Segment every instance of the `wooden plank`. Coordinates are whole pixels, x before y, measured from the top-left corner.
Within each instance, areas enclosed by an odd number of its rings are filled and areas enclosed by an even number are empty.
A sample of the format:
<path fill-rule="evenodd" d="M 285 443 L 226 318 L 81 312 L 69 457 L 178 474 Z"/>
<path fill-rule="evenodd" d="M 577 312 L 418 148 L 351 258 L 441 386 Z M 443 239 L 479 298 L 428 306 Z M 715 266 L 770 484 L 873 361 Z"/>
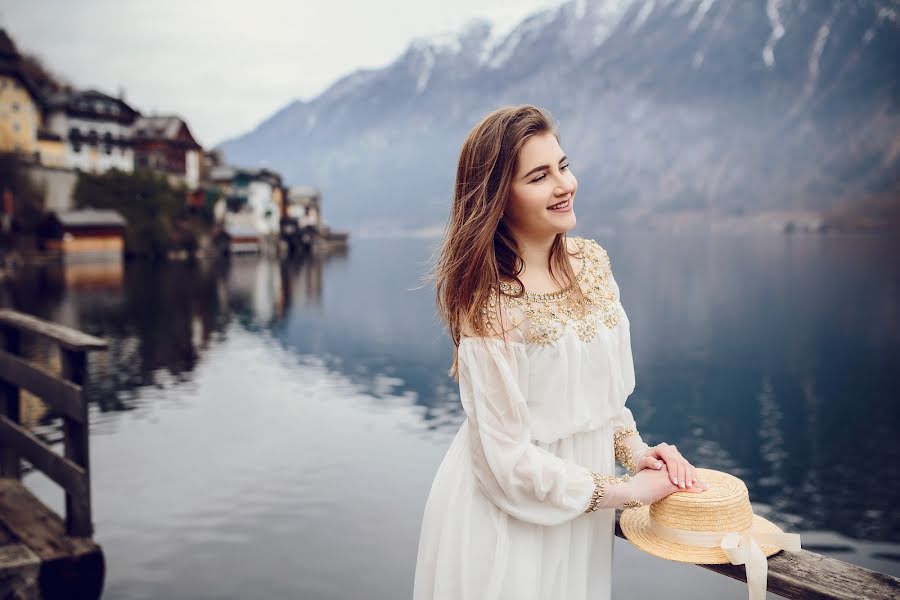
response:
<path fill-rule="evenodd" d="M 0 522 L 0 549 L 4 546 L 18 542 L 17 538 Z"/>
<path fill-rule="evenodd" d="M 81 386 L 70 382 L 37 365 L 31 363 L 8 352 L 0 350 L 0 378 L 20 388 L 24 388 L 38 396 L 47 404 L 62 414 L 83 423 L 86 416 L 82 407 L 81 396 L 82 390 Z"/>
<path fill-rule="evenodd" d="M 16 423 L 20 423 L 20 389 L 11 382 L 0 380 L 0 413 Z M 17 453 L 14 448 L 0 443 L 0 475 L 20 480 L 22 476 L 22 466 Z M 0 328 L 0 335 L 1 339 L 0 346 L 11 353 L 20 353 L 21 339 L 20 332 L 16 330 Z"/>
<path fill-rule="evenodd" d="M 18 481 L 0 478 L 0 521 L 40 560 L 38 580 L 38 597 L 48 599 L 57 598 L 94 600 L 101 597 L 105 576 L 105 561 L 101 547 L 88 537 L 73 537 L 66 535 L 63 520 L 33 495 Z"/>
<path fill-rule="evenodd" d="M 69 535 L 90 536 L 93 532 L 90 487 L 89 452 L 89 434 L 87 408 L 86 402 L 82 402 L 79 408 L 83 411 L 81 420 L 63 418 L 63 424 L 65 457 L 83 469 L 85 475 L 83 491 L 77 493 L 70 489 L 65 498 L 66 508 L 66 525 Z M 87 377 L 86 353 L 82 351 L 74 351 L 67 349 L 61 349 L 62 374 L 67 379 L 78 385 L 83 385 Z"/>
<path fill-rule="evenodd" d="M 12 572 L 18 571 L 24 567 L 33 567 L 35 578 L 36 578 L 41 560 L 27 545 L 18 542 L 16 543 L 0 546 L 0 575 L 6 575 Z"/>
<path fill-rule="evenodd" d="M 5 598 L 26 600 L 42 598 L 39 587 L 39 580 L 42 560 L 24 544 L 17 543 L 8 545 L 0 546 L 0 597 Z"/>
<path fill-rule="evenodd" d="M 7 309 L 0 309 L 0 325 L 37 335 L 57 343 L 62 347 L 78 351 L 106 350 L 108 346 L 106 341 L 71 328 L 39 319 L 31 315 Z"/>
<path fill-rule="evenodd" d="M 900 579 L 805 550 L 797 552 L 782 551 L 768 558 L 767 591 L 786 598 L 808 599 L 859 600 L 892 600 L 900 597 Z M 696 565 L 746 583 L 745 566 L 728 564 L 718 565 Z M 615 532 L 618 537 L 626 539 L 619 525 L 621 510 L 616 510 Z"/>
<path fill-rule="evenodd" d="M 60 456 L 38 438 L 18 424 L 13 422 L 5 416 L 0 415 L 0 438 L 4 444 L 13 448 L 24 458 L 71 494 L 83 497 L 86 493 L 88 483 L 86 474 L 84 469 L 67 458 Z"/>
<path fill-rule="evenodd" d="M 18 481 L 0 477 L 0 521 L 22 542 L 44 561 L 79 555 L 97 550 L 99 546 L 90 538 L 68 536 L 61 518 L 47 507 Z"/>

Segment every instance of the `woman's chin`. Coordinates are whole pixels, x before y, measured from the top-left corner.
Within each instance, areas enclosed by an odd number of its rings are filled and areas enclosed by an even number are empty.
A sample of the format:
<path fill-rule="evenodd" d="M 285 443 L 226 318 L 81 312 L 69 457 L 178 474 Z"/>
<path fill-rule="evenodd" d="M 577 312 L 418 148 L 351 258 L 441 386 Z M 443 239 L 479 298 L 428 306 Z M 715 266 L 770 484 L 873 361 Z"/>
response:
<path fill-rule="evenodd" d="M 558 233 L 564 233 L 569 231 L 575 227 L 577 221 L 573 210 L 565 214 L 565 219 L 562 214 L 556 219 L 554 221 L 554 225 Z"/>

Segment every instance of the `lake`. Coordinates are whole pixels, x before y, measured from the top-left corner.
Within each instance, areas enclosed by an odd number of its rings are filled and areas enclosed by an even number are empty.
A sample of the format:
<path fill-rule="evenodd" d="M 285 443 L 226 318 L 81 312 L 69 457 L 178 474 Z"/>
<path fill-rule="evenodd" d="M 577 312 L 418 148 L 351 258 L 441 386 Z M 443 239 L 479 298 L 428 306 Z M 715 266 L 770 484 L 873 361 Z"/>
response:
<path fill-rule="evenodd" d="M 435 316 L 432 286 L 422 282 L 436 239 L 352 239 L 346 254 L 287 263 L 241 256 L 219 265 L 128 263 L 122 266 L 29 266 L 3 282 L 0 303 L 107 338 L 111 349 L 90 359 L 92 489 L 96 538 L 107 554 L 106 598 L 216 598 L 391 599 L 410 598 L 422 512 L 434 473 L 464 417 L 455 383 L 448 375 L 453 347 Z M 804 548 L 900 577 L 900 439 L 900 249 L 892 237 L 836 235 L 708 235 L 604 234 L 578 231 L 607 248 L 631 327 L 637 386 L 628 403 L 647 442 L 672 442 L 694 465 L 728 471 L 746 481 L 755 512 L 802 536 Z M 616 539 L 614 596 L 746 598 L 745 585 L 696 567 L 655 559 Z M 40 474 L 30 473 L 25 482 L 56 510 L 62 511 L 62 492 Z M 59 421 L 36 411 L 31 426 L 46 439 L 58 439 Z"/>

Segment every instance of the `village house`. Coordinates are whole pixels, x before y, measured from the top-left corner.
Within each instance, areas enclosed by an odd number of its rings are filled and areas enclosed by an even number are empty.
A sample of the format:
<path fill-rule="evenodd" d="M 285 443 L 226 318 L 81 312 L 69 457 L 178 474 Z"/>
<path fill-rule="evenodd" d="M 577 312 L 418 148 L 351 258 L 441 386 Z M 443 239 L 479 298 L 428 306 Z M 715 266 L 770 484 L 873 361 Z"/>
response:
<path fill-rule="evenodd" d="M 124 250 L 124 236 L 126 221 L 118 212 L 112 210 L 82 209 L 73 211 L 49 214 L 42 225 L 42 234 L 47 249 L 61 252 L 66 262 L 121 261 Z"/>
<path fill-rule="evenodd" d="M 131 138 L 134 150 L 136 168 L 148 168 L 166 175 L 172 185 L 185 187 L 189 190 L 196 190 L 199 185 L 202 147 L 194 138 L 184 120 L 176 116 L 141 116 L 134 122 L 131 132 Z"/>
<path fill-rule="evenodd" d="M 17 154 L 33 157 L 38 151 L 38 133 L 41 123 L 41 109 L 39 93 L 23 70 L 21 57 L 13 42 L 4 30 L 0 29 L 0 152 Z"/>
<path fill-rule="evenodd" d="M 99 174 L 114 168 L 127 172 L 134 172 L 134 153 L 131 142 L 131 127 L 140 114 L 121 98 L 116 98 L 95 90 L 80 91 L 64 91 L 52 95 L 46 100 L 45 121 L 47 130 L 62 139 L 65 147 L 63 167 Z"/>
<path fill-rule="evenodd" d="M 289 219 L 295 221 L 298 228 L 303 229 L 309 227 L 319 228 L 321 220 L 321 209 L 320 205 L 321 201 L 321 194 L 317 187 L 306 186 L 293 186 L 288 190 L 288 195 L 285 216 Z"/>
<path fill-rule="evenodd" d="M 211 183 L 217 188 L 220 199 L 216 204 L 215 214 L 229 240 L 229 249 L 234 252 L 253 252 L 273 250 L 277 245 L 280 234 L 281 220 L 285 200 L 281 177 L 278 173 L 267 169 L 249 169 L 220 165 L 212 169 L 210 175 Z"/>

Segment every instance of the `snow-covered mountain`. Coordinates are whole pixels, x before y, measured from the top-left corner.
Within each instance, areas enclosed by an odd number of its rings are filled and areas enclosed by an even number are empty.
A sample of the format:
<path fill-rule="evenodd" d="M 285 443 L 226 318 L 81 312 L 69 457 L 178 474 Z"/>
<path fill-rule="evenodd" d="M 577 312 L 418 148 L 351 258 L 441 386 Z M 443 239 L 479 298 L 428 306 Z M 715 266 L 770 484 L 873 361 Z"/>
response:
<path fill-rule="evenodd" d="M 475 20 L 455 34 L 412 41 L 403 54 L 385 68 L 353 72 L 309 102 L 294 101 L 261 123 L 255 130 L 222 144 L 228 161 L 244 166 L 264 165 L 282 172 L 289 182 L 321 186 L 326 218 L 334 227 L 415 227 L 439 224 L 446 220 L 459 147 L 472 125 L 489 110 L 504 104 L 533 103 L 547 107 L 559 122 L 563 146 L 579 181 L 579 225 L 645 225 L 781 211 L 822 211 L 874 197 L 900 199 L 900 3 L 883 0 L 599 0 L 570 2 L 529 16 L 504 36 L 496 36 L 490 23 Z"/>

